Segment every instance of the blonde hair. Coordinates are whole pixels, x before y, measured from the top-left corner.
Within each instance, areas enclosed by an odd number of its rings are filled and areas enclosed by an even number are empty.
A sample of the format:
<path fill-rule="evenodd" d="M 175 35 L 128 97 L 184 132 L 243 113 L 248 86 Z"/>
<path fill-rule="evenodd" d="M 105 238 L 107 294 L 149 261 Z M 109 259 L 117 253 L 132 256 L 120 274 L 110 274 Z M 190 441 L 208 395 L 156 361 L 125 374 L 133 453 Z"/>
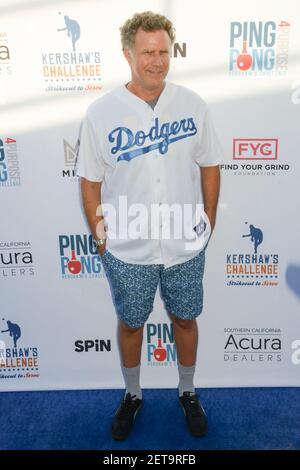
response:
<path fill-rule="evenodd" d="M 120 29 L 122 46 L 123 50 L 126 48 L 131 49 L 134 45 L 135 40 L 135 36 L 139 28 L 142 28 L 146 32 L 150 32 L 158 30 L 165 30 L 168 34 L 170 38 L 172 45 L 175 40 L 175 29 L 171 21 L 164 16 L 159 14 L 156 14 L 150 11 L 139 13 L 134 14 L 134 16 L 126 21 Z"/>

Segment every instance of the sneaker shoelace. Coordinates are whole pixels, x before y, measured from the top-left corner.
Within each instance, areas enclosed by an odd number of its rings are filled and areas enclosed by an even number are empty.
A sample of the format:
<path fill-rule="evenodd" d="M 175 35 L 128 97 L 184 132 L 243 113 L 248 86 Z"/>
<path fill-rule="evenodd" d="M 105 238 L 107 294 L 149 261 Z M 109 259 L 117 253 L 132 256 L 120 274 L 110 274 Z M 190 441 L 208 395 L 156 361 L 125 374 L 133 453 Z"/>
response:
<path fill-rule="evenodd" d="M 136 395 L 131 396 L 130 393 L 127 393 L 124 399 L 119 412 L 117 416 L 121 419 L 126 419 L 131 417 L 131 410 L 133 403 L 133 401 L 136 397 Z"/>

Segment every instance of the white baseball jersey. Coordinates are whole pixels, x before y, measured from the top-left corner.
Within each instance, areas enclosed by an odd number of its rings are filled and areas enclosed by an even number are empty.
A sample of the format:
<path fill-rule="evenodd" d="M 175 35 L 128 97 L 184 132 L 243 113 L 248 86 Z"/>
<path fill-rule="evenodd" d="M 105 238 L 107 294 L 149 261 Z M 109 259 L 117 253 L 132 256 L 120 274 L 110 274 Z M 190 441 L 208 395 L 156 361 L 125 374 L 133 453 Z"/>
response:
<path fill-rule="evenodd" d="M 199 233 L 206 242 L 210 234 L 209 222 L 204 223 L 202 217 L 195 211 L 198 204 L 203 204 L 200 173 L 199 167 L 219 165 L 221 157 L 221 150 L 204 101 L 194 92 L 184 87 L 167 82 L 154 108 L 131 92 L 123 85 L 108 93 L 91 104 L 82 123 L 77 165 L 77 175 L 93 182 L 101 182 L 101 200 L 104 210 L 105 222 L 108 230 L 107 249 L 115 256 L 125 262 L 137 264 L 163 264 L 167 267 L 187 261 L 199 253 L 203 248 L 203 243 L 198 244 Z"/>

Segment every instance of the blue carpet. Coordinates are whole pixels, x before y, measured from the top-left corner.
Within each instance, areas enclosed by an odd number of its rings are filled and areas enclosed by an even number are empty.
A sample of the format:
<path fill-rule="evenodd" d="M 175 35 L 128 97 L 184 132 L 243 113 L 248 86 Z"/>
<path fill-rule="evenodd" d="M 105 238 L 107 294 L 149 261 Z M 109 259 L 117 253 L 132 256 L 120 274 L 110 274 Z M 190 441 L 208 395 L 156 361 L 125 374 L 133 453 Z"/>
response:
<path fill-rule="evenodd" d="M 232 389 L 201 389 L 201 399 L 209 418 L 209 434 L 204 438 L 198 439 L 190 436 L 186 429 L 183 413 L 178 403 L 177 390 L 144 390 L 144 405 L 137 418 L 133 432 L 127 440 L 119 443 L 111 439 L 110 434 L 111 418 L 123 394 L 122 390 L 17 392 L 0 392 L 0 427 L 1 433 L 0 446 L 2 450 L 30 449 L 53 450 L 85 449 L 156 450 L 187 450 L 192 449 L 221 450 L 300 449 L 300 388 L 234 388 Z"/>

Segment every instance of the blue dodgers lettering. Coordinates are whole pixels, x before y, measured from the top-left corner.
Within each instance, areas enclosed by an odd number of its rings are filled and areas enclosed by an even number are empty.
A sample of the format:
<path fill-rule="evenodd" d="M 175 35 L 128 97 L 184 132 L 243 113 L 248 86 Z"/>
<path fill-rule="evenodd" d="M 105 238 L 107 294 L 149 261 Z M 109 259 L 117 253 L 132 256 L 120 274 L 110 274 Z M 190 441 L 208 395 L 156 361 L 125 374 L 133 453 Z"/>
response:
<path fill-rule="evenodd" d="M 160 154 L 165 154 L 168 150 L 169 145 L 179 140 L 193 136 L 197 133 L 197 128 L 192 117 L 178 121 L 166 122 L 160 126 L 158 117 L 155 119 L 155 123 L 150 129 L 148 134 L 141 130 L 138 131 L 134 134 L 128 127 L 118 127 L 114 129 L 108 134 L 109 142 L 116 144 L 111 149 L 112 154 L 122 151 L 122 153 L 118 156 L 117 161 L 128 161 L 140 155 L 151 152 L 152 150 L 159 149 Z M 144 146 L 145 142 L 147 145 L 147 140 L 154 143 Z"/>

